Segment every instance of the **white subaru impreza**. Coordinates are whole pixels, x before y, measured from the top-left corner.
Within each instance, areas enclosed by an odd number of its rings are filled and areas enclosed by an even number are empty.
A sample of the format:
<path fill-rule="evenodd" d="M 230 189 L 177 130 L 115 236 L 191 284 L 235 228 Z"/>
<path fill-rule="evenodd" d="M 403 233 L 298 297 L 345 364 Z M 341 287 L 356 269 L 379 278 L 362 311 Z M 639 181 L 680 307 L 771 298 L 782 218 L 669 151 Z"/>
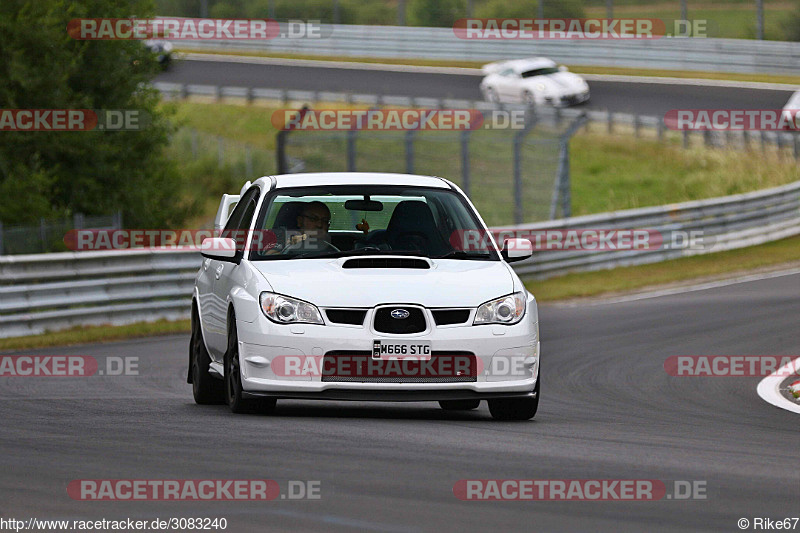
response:
<path fill-rule="evenodd" d="M 222 235 L 202 241 L 202 260 L 192 299 L 192 328 L 188 377 L 197 404 L 227 403 L 234 413 L 273 410 L 278 399 L 370 400 L 379 401 L 437 401 L 444 410 L 470 410 L 486 399 L 493 418 L 524 421 L 536 415 L 539 399 L 539 340 L 537 304 L 508 263 L 532 256 L 529 240 L 506 238 L 500 248 L 467 196 L 454 184 L 439 177 L 370 173 L 321 173 L 270 176 L 246 184 L 239 195 L 223 195 L 216 223 Z"/>

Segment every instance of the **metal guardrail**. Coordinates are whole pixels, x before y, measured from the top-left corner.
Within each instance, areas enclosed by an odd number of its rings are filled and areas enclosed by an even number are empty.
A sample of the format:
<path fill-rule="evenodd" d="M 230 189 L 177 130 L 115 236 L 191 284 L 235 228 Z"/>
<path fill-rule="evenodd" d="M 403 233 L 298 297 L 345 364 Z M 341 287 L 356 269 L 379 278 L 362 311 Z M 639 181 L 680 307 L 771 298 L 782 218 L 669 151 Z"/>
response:
<path fill-rule="evenodd" d="M 80 252 L 0 257 L 0 337 L 28 335 L 80 325 L 129 323 L 164 318 L 188 318 L 191 290 L 201 260 L 197 252 L 131 250 L 107 252 Z M 785 186 L 727 197 L 578 217 L 504 228 L 514 230 L 615 229 L 653 229 L 661 232 L 701 230 L 708 245 L 698 249 L 685 248 L 627 251 L 557 251 L 537 252 L 532 259 L 514 264 L 516 271 L 524 276 L 542 278 L 574 271 L 585 271 L 656 262 L 682 256 L 707 253 L 753 245 L 800 234 L 800 181 Z"/>
<path fill-rule="evenodd" d="M 328 37 L 318 39 L 281 37 L 262 41 L 180 41 L 180 48 L 188 50 L 237 51 L 252 51 L 350 57 L 435 59 L 461 61 L 490 61 L 538 56 L 547 56 L 558 62 L 575 65 L 748 73 L 795 74 L 800 71 L 800 42 L 790 42 L 705 38 L 665 38 L 645 40 L 466 40 L 457 38 L 452 28 L 433 28 L 388 26 L 339 25 L 321 24 L 319 34 Z M 282 26 L 280 34 L 287 34 Z"/>
<path fill-rule="evenodd" d="M 374 106 L 421 107 L 435 109 L 476 109 L 483 112 L 505 109 L 526 109 L 520 104 L 499 104 L 478 100 L 367 94 L 340 92 L 202 85 L 161 82 L 155 82 L 154 87 L 169 98 L 187 98 L 191 96 L 209 97 L 218 100 L 226 98 L 240 98 L 250 102 L 261 100 L 278 102 L 283 106 L 295 108 L 304 104 L 333 103 Z M 607 111 L 585 111 L 581 108 L 555 108 L 547 106 L 539 106 L 536 111 L 540 119 L 555 125 L 564 120 L 573 120 L 585 113 L 589 123 L 601 125 L 611 132 L 624 130 L 638 136 L 648 129 L 654 132 L 658 139 L 663 140 L 668 131 L 663 116 L 642 115 Z M 715 131 L 703 132 L 686 130 L 681 132 L 683 147 L 692 145 L 692 138 L 701 137 L 706 146 L 730 146 L 747 149 L 757 144 L 764 148 L 769 145 L 792 149 L 795 159 L 800 160 L 800 132 L 754 131 Z"/>

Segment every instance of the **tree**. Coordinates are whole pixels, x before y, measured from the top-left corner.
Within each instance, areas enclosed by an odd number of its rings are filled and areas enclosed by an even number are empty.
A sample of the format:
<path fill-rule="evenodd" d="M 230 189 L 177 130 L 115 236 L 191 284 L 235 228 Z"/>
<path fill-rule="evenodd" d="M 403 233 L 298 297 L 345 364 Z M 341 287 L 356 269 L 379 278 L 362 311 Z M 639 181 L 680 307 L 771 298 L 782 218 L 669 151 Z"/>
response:
<path fill-rule="evenodd" d="M 455 21 L 466 16 L 466 5 L 464 0 L 411 0 L 409 7 L 409 24 L 415 26 L 452 27 Z"/>
<path fill-rule="evenodd" d="M 82 41 L 71 38 L 66 31 L 68 21 L 76 18 L 125 17 L 150 17 L 153 13 L 151 0 L 3 0 L 0 4 L 0 99 L 5 109 L 81 109 L 136 110 L 148 118 L 148 125 L 140 131 L 34 132 L 0 132 L 0 218 L 3 222 L 26 223 L 36 219 L 80 212 L 87 214 L 108 214 L 122 209 L 127 224 L 153 227 L 180 222 L 182 216 L 176 198 L 180 182 L 175 166 L 163 154 L 172 127 L 166 114 L 158 108 L 159 94 L 147 84 L 158 70 L 155 60 L 141 41 Z"/>

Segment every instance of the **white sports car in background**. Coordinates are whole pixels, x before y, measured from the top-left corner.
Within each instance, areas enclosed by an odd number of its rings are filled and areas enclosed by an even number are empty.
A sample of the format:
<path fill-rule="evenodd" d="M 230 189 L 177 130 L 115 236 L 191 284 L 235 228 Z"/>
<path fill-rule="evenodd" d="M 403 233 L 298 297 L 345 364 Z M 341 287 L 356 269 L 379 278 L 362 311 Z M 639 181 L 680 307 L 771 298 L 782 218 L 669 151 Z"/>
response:
<path fill-rule="evenodd" d="M 589 87 L 585 80 L 576 74 L 569 72 L 565 66 L 559 66 L 550 59 L 539 57 L 533 58 L 495 62 L 484 65 L 482 70 L 486 76 L 481 82 L 480 87 L 485 99 L 490 102 L 521 103 L 529 105 L 550 105 L 558 107 L 574 105 L 587 101 L 590 97 Z"/>
<path fill-rule="evenodd" d="M 795 126 L 793 127 L 787 126 L 788 129 L 800 130 L 800 89 L 799 91 L 794 92 L 783 108 L 782 113 L 786 122 Z"/>
<path fill-rule="evenodd" d="M 495 419 L 524 420 L 534 417 L 539 403 L 539 342 L 537 303 L 508 263 L 532 256 L 530 240 L 505 238 L 502 252 L 470 202 L 456 185 L 442 178 L 394 174 L 322 173 L 263 177 L 245 185 L 239 195 L 224 195 L 217 218 L 223 236 L 203 240 L 203 258 L 192 299 L 192 328 L 188 376 L 197 404 L 227 403 L 234 412 L 270 411 L 281 398 L 394 401 L 437 401 L 447 410 L 475 409 L 485 398 Z M 236 206 L 228 217 L 228 207 L 236 201 Z"/>

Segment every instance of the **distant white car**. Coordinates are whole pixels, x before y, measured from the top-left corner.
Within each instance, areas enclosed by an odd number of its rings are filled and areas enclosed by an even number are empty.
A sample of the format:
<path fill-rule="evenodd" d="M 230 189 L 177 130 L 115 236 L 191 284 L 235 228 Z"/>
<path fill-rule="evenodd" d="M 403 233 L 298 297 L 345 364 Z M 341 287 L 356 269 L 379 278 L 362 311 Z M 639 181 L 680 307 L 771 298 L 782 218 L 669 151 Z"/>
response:
<path fill-rule="evenodd" d="M 794 92 L 783 108 L 783 112 L 784 120 L 790 124 L 794 124 L 794 127 L 786 127 L 789 129 L 800 129 L 800 89 L 799 91 Z"/>
<path fill-rule="evenodd" d="M 531 257 L 531 244 L 527 239 L 505 238 L 501 250 L 469 200 L 456 185 L 442 178 L 395 174 L 321 173 L 268 176 L 246 184 L 239 195 L 224 195 L 215 223 L 224 236 L 203 240 L 203 262 L 196 279 L 193 297 L 188 379 L 198 404 L 227 403 L 234 412 L 270 411 L 281 398 L 393 401 L 437 401 L 446 410 L 469 410 L 486 399 L 493 418 L 524 421 L 535 416 L 539 400 L 539 364 L 540 350 L 537 302 L 508 263 Z M 229 205 L 237 204 L 228 216 Z"/>
<path fill-rule="evenodd" d="M 533 58 L 495 62 L 484 65 L 482 69 L 486 76 L 482 81 L 480 87 L 485 99 L 490 102 L 521 103 L 529 105 L 549 105 L 561 107 L 579 104 L 590 99 L 589 86 L 583 78 L 568 71 L 567 67 L 558 65 L 550 59 L 538 57 Z"/>

